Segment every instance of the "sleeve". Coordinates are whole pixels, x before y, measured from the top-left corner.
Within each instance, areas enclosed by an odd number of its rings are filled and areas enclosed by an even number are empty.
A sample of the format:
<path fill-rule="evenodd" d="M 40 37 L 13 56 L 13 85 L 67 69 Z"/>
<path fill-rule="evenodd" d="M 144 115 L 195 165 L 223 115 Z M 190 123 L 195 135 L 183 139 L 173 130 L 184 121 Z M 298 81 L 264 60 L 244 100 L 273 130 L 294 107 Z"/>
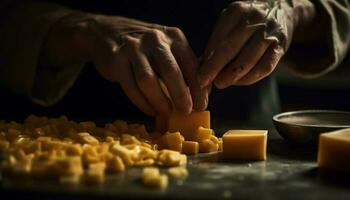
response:
<path fill-rule="evenodd" d="M 350 43 L 350 0 L 314 0 L 313 2 L 316 7 L 320 19 L 317 23 L 325 23 L 325 29 L 320 40 L 315 43 L 307 45 L 292 44 L 280 64 L 286 67 L 299 76 L 306 78 L 315 78 L 323 75 L 336 68 L 340 64 L 347 54 Z"/>
<path fill-rule="evenodd" d="M 17 94 L 26 96 L 38 104 L 45 106 L 49 106 L 54 104 L 60 100 L 73 84 L 83 67 L 83 63 L 65 67 L 57 69 L 52 67 L 44 66 L 40 66 L 40 55 L 49 31 L 56 22 L 68 16 L 78 16 L 75 18 L 83 18 L 82 13 L 56 4 L 40 2 L 41 3 L 32 3 L 22 4 L 14 9 L 12 13 L 2 20 L 0 28 L 0 82 L 1 86 Z"/>

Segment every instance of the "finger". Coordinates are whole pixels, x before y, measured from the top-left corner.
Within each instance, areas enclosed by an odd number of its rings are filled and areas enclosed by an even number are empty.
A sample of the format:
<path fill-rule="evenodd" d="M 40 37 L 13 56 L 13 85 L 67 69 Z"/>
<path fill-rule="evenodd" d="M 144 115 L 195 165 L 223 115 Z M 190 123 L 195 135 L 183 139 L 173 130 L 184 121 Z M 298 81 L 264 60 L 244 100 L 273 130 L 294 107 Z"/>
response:
<path fill-rule="evenodd" d="M 174 33 L 177 34 L 171 38 L 177 40 L 171 45 L 171 50 L 189 86 L 190 92 L 192 97 L 193 105 L 193 110 L 202 110 L 206 109 L 208 100 L 208 92 L 205 88 L 201 88 L 199 82 L 197 78 L 197 71 L 199 66 L 198 59 L 189 45 L 185 37 L 182 33 Z M 172 35 L 171 30 L 168 30 L 169 34 Z"/>
<path fill-rule="evenodd" d="M 202 87 L 206 86 L 212 82 L 218 74 L 224 67 L 226 65 L 233 59 L 234 59 L 244 45 L 252 35 L 257 29 L 264 25 L 250 26 L 251 27 L 246 26 L 246 22 L 244 20 L 239 22 L 239 25 L 231 32 L 229 37 L 222 42 L 215 50 L 209 59 L 205 61 L 201 67 L 199 76 L 200 82 Z"/>
<path fill-rule="evenodd" d="M 271 74 L 273 70 L 274 70 L 284 53 L 284 51 L 282 47 L 276 43 L 273 43 L 268 49 L 265 53 L 264 55 L 255 67 L 245 76 L 239 80 L 237 82 L 235 85 L 250 85 L 264 78 L 270 74 Z"/>
<path fill-rule="evenodd" d="M 117 71 L 115 71 L 115 74 L 118 74 L 118 82 L 120 83 L 121 87 L 130 100 L 143 112 L 148 115 L 153 116 L 154 116 L 156 112 L 154 110 L 142 93 L 138 87 L 137 83 L 135 79 L 130 65 L 131 63 L 127 58 L 127 54 L 124 50 L 115 59 L 117 61 L 114 66 L 119 66 Z"/>
<path fill-rule="evenodd" d="M 203 59 L 207 59 L 211 52 L 214 50 L 218 43 L 218 41 L 223 41 L 224 39 L 227 35 L 238 23 L 241 17 L 245 15 L 246 9 L 245 10 L 246 3 L 242 2 L 233 2 L 233 3 L 229 5 L 226 9 L 223 10 L 215 26 L 212 34 L 209 40 L 206 48 L 203 55 Z"/>
<path fill-rule="evenodd" d="M 190 93 L 188 88 L 186 84 L 182 73 L 174 56 L 171 51 L 170 47 L 159 37 L 158 33 L 154 33 L 148 36 L 149 38 L 145 40 L 151 43 L 146 42 L 146 47 L 149 51 L 155 64 L 156 71 L 159 73 L 161 78 L 167 87 L 175 107 L 178 111 L 186 113 L 190 113 L 192 109 L 192 101 Z"/>
<path fill-rule="evenodd" d="M 249 72 L 259 61 L 271 43 L 273 41 L 264 39 L 264 34 L 263 30 L 256 32 L 252 38 L 248 41 L 247 45 L 243 47 L 241 51 L 238 55 L 236 59 L 235 59 L 227 66 L 223 69 L 215 79 L 215 85 L 220 89 L 222 89 L 235 84 L 235 83 Z"/>
<path fill-rule="evenodd" d="M 132 52 L 132 56 L 131 60 L 135 79 L 138 86 L 143 95 L 151 105 L 158 115 L 166 115 L 170 112 L 171 108 L 171 103 L 162 90 L 159 84 L 158 79 L 149 62 L 146 56 L 137 49 Z"/>

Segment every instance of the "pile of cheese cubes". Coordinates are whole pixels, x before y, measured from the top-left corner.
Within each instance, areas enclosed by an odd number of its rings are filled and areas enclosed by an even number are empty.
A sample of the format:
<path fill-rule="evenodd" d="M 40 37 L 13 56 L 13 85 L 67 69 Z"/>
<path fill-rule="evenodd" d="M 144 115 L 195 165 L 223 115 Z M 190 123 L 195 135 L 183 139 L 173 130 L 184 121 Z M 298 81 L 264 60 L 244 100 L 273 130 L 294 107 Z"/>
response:
<path fill-rule="evenodd" d="M 164 119 L 157 119 L 157 129 L 163 132 L 168 131 L 160 137 L 155 141 L 158 145 L 160 149 L 169 149 L 181 152 L 188 155 L 193 155 L 199 153 L 205 153 L 221 151 L 222 147 L 222 139 L 216 137 L 214 131 L 210 127 L 210 111 L 203 111 L 201 112 L 193 112 L 189 115 L 185 115 L 174 112 L 169 116 Z"/>
<path fill-rule="evenodd" d="M 181 154 L 182 149 L 178 145 L 184 143 L 183 138 L 179 132 L 162 134 L 158 133 L 149 134 L 146 130 L 145 126 L 140 124 L 127 124 L 127 122 L 119 120 L 106 124 L 105 127 L 97 127 L 94 122 L 88 121 L 78 123 L 69 120 L 64 116 L 57 118 L 53 118 L 30 116 L 22 124 L 14 122 L 10 122 L 0 121 L 0 152 L 4 152 L 5 158 L 1 164 L 1 170 L 7 174 L 18 175 L 30 175 L 36 177 L 54 178 L 65 183 L 76 183 L 80 182 L 93 183 L 100 183 L 104 181 L 106 172 L 121 172 L 133 166 L 142 167 L 158 166 L 171 167 L 168 172 L 172 176 L 187 176 L 187 169 L 179 166 L 186 165 L 187 159 L 186 155 Z M 157 168 L 153 169 L 145 168 L 144 175 L 144 183 L 150 186 L 161 188 L 166 187 L 168 183 L 167 175 L 159 173 Z"/>

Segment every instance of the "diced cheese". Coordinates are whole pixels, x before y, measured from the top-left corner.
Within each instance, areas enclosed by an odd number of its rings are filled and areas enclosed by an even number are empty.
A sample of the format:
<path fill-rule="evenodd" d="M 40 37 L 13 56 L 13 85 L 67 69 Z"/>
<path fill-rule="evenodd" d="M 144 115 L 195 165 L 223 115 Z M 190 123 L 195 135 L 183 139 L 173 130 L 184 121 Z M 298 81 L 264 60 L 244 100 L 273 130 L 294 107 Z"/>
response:
<path fill-rule="evenodd" d="M 168 184 L 168 176 L 164 174 L 162 174 L 158 176 L 148 177 L 143 179 L 143 182 L 146 186 L 158 189 L 163 189 L 167 188 Z"/>
<path fill-rule="evenodd" d="M 350 172 L 350 159 L 349 161 L 350 153 L 350 129 L 343 129 L 327 133 L 321 134 L 319 139 L 318 154 L 318 166 L 322 168 L 327 168 L 336 170 Z"/>
<path fill-rule="evenodd" d="M 200 142 L 199 143 L 199 152 L 204 153 L 214 152 L 218 151 L 219 145 L 214 143 L 214 142 L 209 139 L 206 139 Z"/>
<path fill-rule="evenodd" d="M 209 139 L 214 135 L 214 131 L 213 130 L 209 128 L 205 128 L 201 126 L 199 127 L 198 127 L 193 138 L 194 141 L 200 142 L 204 140 Z"/>
<path fill-rule="evenodd" d="M 114 156 L 113 158 L 108 161 L 107 162 L 107 169 L 111 171 L 120 172 L 125 171 L 125 166 L 122 159 L 118 156 Z"/>
<path fill-rule="evenodd" d="M 168 183 L 168 178 L 166 175 L 160 174 L 159 169 L 154 167 L 145 167 L 143 170 L 143 182 L 146 186 L 159 189 L 163 189 L 167 187 Z"/>
<path fill-rule="evenodd" d="M 162 166 L 166 166 L 169 167 L 182 165 L 187 163 L 187 159 L 186 155 L 182 154 L 178 153 L 180 152 L 169 150 L 160 150 L 158 154 L 158 164 Z"/>
<path fill-rule="evenodd" d="M 143 170 L 143 177 L 155 176 L 159 176 L 160 174 L 159 169 L 155 167 L 145 167 Z"/>
<path fill-rule="evenodd" d="M 167 145 L 166 148 L 172 150 L 181 152 L 182 148 L 182 144 L 183 138 L 180 132 L 176 132 L 172 133 L 168 132 L 162 137 L 165 137 L 166 145 Z"/>
<path fill-rule="evenodd" d="M 188 172 L 186 168 L 182 167 L 172 167 L 168 169 L 168 174 L 176 178 L 186 178 L 188 176 Z"/>
<path fill-rule="evenodd" d="M 199 146 L 198 142 L 194 141 L 183 141 L 182 146 L 182 153 L 183 153 L 187 155 L 191 155 L 198 154 L 199 150 Z"/>
<path fill-rule="evenodd" d="M 198 127 L 202 126 L 204 128 L 210 128 L 210 112 L 208 111 L 203 111 L 199 112 L 192 112 L 191 114 L 187 115 L 182 114 L 175 112 L 171 113 L 171 114 L 166 122 L 165 122 L 167 126 L 168 131 L 172 132 L 176 132 L 178 131 L 184 136 L 186 140 L 193 140 L 193 138 L 198 128 Z"/>
<path fill-rule="evenodd" d="M 87 170 L 84 179 L 86 183 L 91 184 L 96 184 L 103 183 L 105 179 L 105 177 L 104 168 L 98 167 L 92 167 Z"/>
<path fill-rule="evenodd" d="M 267 130 L 230 130 L 223 135 L 223 154 L 224 158 L 228 159 L 245 160 L 266 160 L 266 156 L 267 134 Z"/>

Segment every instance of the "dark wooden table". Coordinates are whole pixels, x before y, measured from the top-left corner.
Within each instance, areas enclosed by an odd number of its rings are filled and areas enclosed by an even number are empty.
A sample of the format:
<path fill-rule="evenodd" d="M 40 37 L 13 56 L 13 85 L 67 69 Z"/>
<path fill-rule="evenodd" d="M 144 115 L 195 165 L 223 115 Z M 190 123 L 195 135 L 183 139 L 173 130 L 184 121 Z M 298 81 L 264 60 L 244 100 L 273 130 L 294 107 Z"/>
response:
<path fill-rule="evenodd" d="M 153 199 L 157 198 L 172 199 L 186 199 L 190 198 L 209 199 L 282 199 L 350 199 L 350 176 L 345 174 L 339 174 L 335 172 L 318 169 L 316 161 L 317 153 L 315 148 L 292 146 L 283 140 L 271 126 L 269 132 L 267 161 L 254 162 L 229 162 L 222 159 L 220 153 L 200 154 L 189 158 L 188 168 L 190 175 L 185 181 L 170 179 L 169 187 L 163 191 L 158 191 L 146 188 L 141 184 L 141 169 L 137 168 L 128 169 L 125 173 L 108 175 L 104 184 L 98 185 L 63 185 L 52 181 L 38 180 L 27 178 L 10 179 L 2 176 L 0 180 L 0 197 L 28 199 L 91 199 L 110 198 L 117 199 L 146 198 Z M 227 123 L 216 129 L 218 133 L 222 133 L 228 128 L 263 128 L 246 125 L 236 125 L 236 123 Z"/>

